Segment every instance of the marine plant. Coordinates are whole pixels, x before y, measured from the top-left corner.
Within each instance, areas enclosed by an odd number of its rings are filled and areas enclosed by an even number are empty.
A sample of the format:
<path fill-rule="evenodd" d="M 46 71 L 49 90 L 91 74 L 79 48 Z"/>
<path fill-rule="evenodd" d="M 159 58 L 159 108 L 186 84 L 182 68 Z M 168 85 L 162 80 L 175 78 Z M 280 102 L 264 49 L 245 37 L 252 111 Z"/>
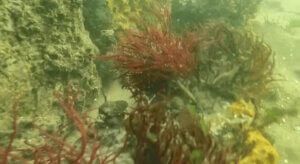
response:
<path fill-rule="evenodd" d="M 181 35 L 171 32 L 170 28 L 171 26 L 171 17 L 168 9 L 166 9 L 162 12 L 159 11 L 155 13 L 161 25 L 153 26 L 148 26 L 145 22 L 141 22 L 143 26 L 143 30 L 129 30 L 126 34 L 122 36 L 122 42 L 117 46 L 115 54 L 107 56 L 102 56 L 99 58 L 113 60 L 117 69 L 122 69 L 126 71 L 123 75 L 124 87 L 130 90 L 134 96 L 146 91 L 147 92 L 156 92 L 164 88 L 168 80 L 172 79 L 176 76 L 180 77 L 184 77 L 192 73 L 196 69 L 197 65 L 196 59 L 193 52 L 195 51 L 195 44 L 197 40 L 195 33 L 186 33 L 186 35 Z"/>
<path fill-rule="evenodd" d="M 254 117 L 257 103 L 269 92 L 269 85 L 273 80 L 274 54 L 268 45 L 252 32 L 242 28 L 233 27 L 224 23 L 209 24 L 201 25 L 195 32 L 175 33 L 172 29 L 172 19 L 170 13 L 167 9 L 154 13 L 159 21 L 157 25 L 151 26 L 141 19 L 141 28 L 128 30 L 120 39 L 113 55 L 102 56 L 99 58 L 111 60 L 115 63 L 115 67 L 122 72 L 121 78 L 124 87 L 132 92 L 134 98 L 138 98 L 136 102 L 137 106 L 130 112 L 126 121 L 127 133 L 134 138 L 135 163 L 177 163 L 237 163 L 241 158 L 245 159 L 251 156 L 253 151 L 274 148 L 268 142 L 268 148 L 261 145 L 252 149 L 250 141 L 247 140 L 252 131 L 242 131 L 243 123 L 248 123 L 248 117 Z M 205 115 L 215 111 L 206 109 L 206 104 L 213 106 L 206 101 L 210 98 L 217 102 L 216 98 L 226 102 L 234 102 L 230 110 L 236 115 L 250 115 L 243 119 L 230 122 L 220 130 L 235 132 L 239 130 L 238 136 L 244 137 L 236 141 L 223 139 L 229 136 L 219 136 L 215 134 L 205 125 Z M 175 96 L 184 101 L 177 111 L 172 110 L 167 102 Z M 194 108 L 194 114 L 189 109 L 190 105 Z M 222 143 L 222 141 L 229 141 L 233 141 L 229 143 Z M 266 140 L 261 134 L 260 139 Z M 199 110 L 203 111 L 199 115 Z M 273 154 L 275 159 L 277 154 Z M 212 97 L 203 97 L 207 95 Z"/>
<path fill-rule="evenodd" d="M 258 102 L 258 100 L 266 96 L 270 90 L 270 84 L 274 79 L 273 69 L 274 67 L 274 54 L 271 49 L 270 46 L 252 32 L 241 28 L 233 28 L 225 24 L 212 24 L 201 27 L 200 38 L 203 38 L 203 42 L 209 43 L 206 48 L 198 52 L 197 56 L 198 62 L 198 77 L 201 82 L 200 85 L 205 86 L 214 92 L 224 96 L 229 100 L 234 100 L 241 98 Z"/>
<path fill-rule="evenodd" d="M 131 29 L 135 29 L 139 27 L 138 23 L 141 19 L 149 23 L 151 22 L 154 23 L 155 17 L 152 13 L 153 11 L 152 12 L 153 7 L 158 5 L 158 4 L 163 6 L 166 5 L 168 0 L 106 0 L 113 17 L 112 22 L 112 29 L 117 33 L 123 33 L 123 32 Z"/>
<path fill-rule="evenodd" d="M 25 164 L 33 162 L 36 163 L 44 163 L 55 164 L 63 162 L 68 162 L 76 164 L 82 164 L 87 163 L 91 164 L 95 162 L 101 164 L 111 163 L 115 163 L 116 159 L 120 154 L 125 147 L 128 141 L 125 141 L 123 146 L 120 151 L 109 153 L 101 150 L 102 146 L 101 140 L 99 139 L 97 129 L 95 129 L 94 125 L 87 122 L 87 117 L 86 113 L 80 114 L 74 107 L 74 103 L 77 97 L 78 97 L 79 91 L 76 91 L 75 94 L 71 95 L 71 88 L 69 85 L 67 95 L 67 103 L 65 104 L 59 93 L 55 91 L 55 95 L 61 107 L 64 111 L 67 116 L 80 134 L 81 135 L 80 140 L 81 146 L 79 146 L 66 140 L 66 137 L 60 135 L 66 127 L 71 125 L 65 125 L 53 133 L 49 133 L 40 126 L 33 123 L 33 126 L 41 132 L 44 137 L 44 144 L 40 145 L 35 145 L 25 141 L 30 148 L 26 149 L 19 150 L 13 148 L 13 143 L 17 135 L 17 103 L 13 109 L 13 129 L 8 146 L 5 148 L 0 145 L 0 161 L 2 164 L 6 164 L 14 162 L 20 162 Z"/>
<path fill-rule="evenodd" d="M 228 163 L 230 159 L 229 156 L 230 148 L 224 147 L 212 139 L 204 124 L 201 124 L 201 119 L 198 114 L 192 113 L 187 109 L 182 109 L 178 115 L 178 116 L 173 115 L 168 112 L 167 101 L 160 101 L 155 103 L 140 105 L 135 108 L 130 114 L 127 120 L 126 125 L 128 133 L 136 139 L 135 150 L 135 162 L 139 164 L 161 163 L 180 164 L 192 163 L 198 161 L 195 163 L 223 164 Z"/>

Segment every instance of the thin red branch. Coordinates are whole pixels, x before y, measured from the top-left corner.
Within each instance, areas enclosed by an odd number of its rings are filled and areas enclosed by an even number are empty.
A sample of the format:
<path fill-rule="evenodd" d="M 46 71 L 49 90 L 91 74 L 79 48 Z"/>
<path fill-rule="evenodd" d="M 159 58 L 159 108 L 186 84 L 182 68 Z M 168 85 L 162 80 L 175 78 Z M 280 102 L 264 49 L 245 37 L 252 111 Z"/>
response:
<path fill-rule="evenodd" d="M 17 134 L 17 114 L 16 109 L 17 105 L 16 103 L 13 109 L 13 131 L 11 135 L 9 143 L 6 149 L 0 146 L 0 164 L 6 164 L 11 163 L 11 161 L 18 161 L 25 164 L 30 163 L 27 161 L 32 161 L 36 164 L 44 163 L 53 164 L 59 164 L 63 162 L 69 162 L 73 164 L 82 164 L 86 163 L 91 164 L 97 161 L 102 164 L 107 164 L 109 160 L 109 162 L 115 163 L 116 159 L 124 149 L 124 147 L 119 151 L 115 153 L 113 152 L 107 152 L 104 154 L 100 154 L 100 150 L 101 144 L 96 130 L 93 124 L 87 124 L 87 117 L 86 112 L 82 115 L 78 113 L 74 107 L 75 100 L 77 99 L 79 92 L 78 90 L 73 96 L 71 93 L 71 86 L 69 86 L 66 99 L 67 103 L 65 104 L 59 93 L 55 91 L 55 95 L 57 98 L 61 107 L 65 112 L 69 119 L 71 119 L 76 128 L 81 134 L 81 148 L 79 149 L 67 142 L 65 138 L 60 138 L 58 134 L 62 131 L 62 127 L 52 134 L 49 133 L 38 125 L 33 123 L 33 126 L 41 132 L 45 139 L 44 145 L 38 146 L 34 145 L 27 142 L 24 143 L 31 147 L 31 149 L 22 150 L 13 150 L 12 146 Z M 89 139 L 89 134 L 90 130 L 94 136 L 92 140 Z M 29 157 L 28 159 L 23 157 L 21 153 L 26 153 Z M 105 160 L 99 160 L 102 156 Z M 87 149 L 92 150 L 87 152 Z M 14 153 L 18 151 L 18 154 Z"/>
<path fill-rule="evenodd" d="M 0 145 L 0 158 L 3 164 L 8 164 L 8 160 L 10 156 L 11 157 L 18 160 L 19 161 L 25 164 L 27 164 L 28 163 L 26 159 L 22 157 L 11 153 L 12 149 L 12 146 L 17 134 L 17 109 L 18 103 L 15 103 L 13 107 L 13 128 L 12 126 L 13 131 L 10 137 L 10 140 L 8 145 L 7 148 L 2 148 Z"/>

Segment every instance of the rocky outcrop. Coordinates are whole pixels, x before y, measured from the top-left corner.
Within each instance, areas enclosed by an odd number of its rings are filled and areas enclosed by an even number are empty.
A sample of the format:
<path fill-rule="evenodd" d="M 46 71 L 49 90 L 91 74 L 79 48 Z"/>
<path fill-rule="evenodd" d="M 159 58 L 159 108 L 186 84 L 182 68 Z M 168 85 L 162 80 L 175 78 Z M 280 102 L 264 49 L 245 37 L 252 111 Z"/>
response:
<path fill-rule="evenodd" d="M 73 89 L 82 89 L 81 95 L 78 99 L 77 109 L 84 109 L 91 105 L 98 96 L 101 85 L 101 81 L 95 66 L 93 56 L 98 55 L 98 49 L 92 42 L 86 29 L 85 31 L 82 11 L 83 7 L 83 0 L 38 0 L 34 1 L 28 0 L 19 1 L 13 0 L 0 0 L 0 88 L 0 120 L 7 124 L 11 123 L 10 115 L 12 107 L 15 102 L 19 102 L 18 113 L 19 121 L 25 120 L 37 116 L 36 120 L 45 125 L 54 126 L 59 126 L 60 118 L 55 110 L 57 107 L 56 100 L 53 95 L 53 90 L 62 91 L 66 90 L 68 84 L 72 84 Z M 2 134 L 9 130 L 9 124 L 6 129 L 2 125 L 0 131 Z M 53 120 L 55 115 L 56 121 Z"/>

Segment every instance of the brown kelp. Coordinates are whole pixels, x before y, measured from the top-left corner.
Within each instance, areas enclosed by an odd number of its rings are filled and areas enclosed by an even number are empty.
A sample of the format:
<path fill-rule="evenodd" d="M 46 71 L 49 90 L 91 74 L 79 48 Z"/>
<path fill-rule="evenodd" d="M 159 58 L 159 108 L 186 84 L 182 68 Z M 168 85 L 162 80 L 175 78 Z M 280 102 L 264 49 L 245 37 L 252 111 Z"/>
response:
<path fill-rule="evenodd" d="M 204 39 L 201 41 L 208 43 L 206 48 L 198 52 L 197 56 L 198 62 L 198 77 L 202 84 L 207 87 L 216 92 L 222 92 L 228 95 L 234 95 L 235 98 L 240 97 L 257 101 L 268 93 L 269 89 L 269 83 L 273 80 L 274 54 L 268 44 L 267 44 L 252 32 L 244 29 L 234 28 L 224 24 L 212 24 L 201 27 L 200 38 Z"/>
<path fill-rule="evenodd" d="M 192 163 L 221 164 L 228 163 L 229 148 L 225 148 L 223 147 L 212 139 L 204 125 L 201 126 L 201 119 L 195 114 L 191 113 L 191 111 L 187 109 L 182 109 L 177 116 L 170 114 L 165 101 L 161 101 L 153 104 L 146 104 L 138 106 L 132 111 L 127 120 L 127 125 L 126 125 L 128 133 L 136 138 L 135 157 L 135 162 L 139 164 L 157 163 L 168 164 L 183 164 Z"/>

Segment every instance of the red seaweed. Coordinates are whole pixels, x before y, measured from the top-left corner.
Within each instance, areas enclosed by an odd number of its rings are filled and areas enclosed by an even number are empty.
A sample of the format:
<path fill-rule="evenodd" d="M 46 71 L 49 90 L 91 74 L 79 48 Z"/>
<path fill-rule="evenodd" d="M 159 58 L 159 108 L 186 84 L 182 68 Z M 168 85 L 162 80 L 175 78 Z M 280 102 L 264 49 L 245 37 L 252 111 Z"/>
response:
<path fill-rule="evenodd" d="M 63 129 L 59 129 L 54 133 L 50 134 L 40 126 L 33 123 L 33 126 L 41 132 L 44 137 L 44 144 L 38 146 L 25 142 L 32 149 L 21 150 L 13 149 L 13 146 L 12 146 L 17 134 L 17 114 L 16 109 L 17 105 L 14 106 L 13 111 L 13 132 L 11 135 L 9 144 L 6 148 L 0 147 L 0 163 L 5 164 L 9 163 L 9 161 L 18 161 L 24 164 L 31 163 L 31 162 L 39 164 L 40 163 L 58 164 L 64 162 L 70 162 L 74 164 L 85 164 L 83 163 L 91 164 L 96 162 L 102 164 L 115 163 L 117 158 L 125 148 L 127 144 L 127 139 L 124 143 L 123 147 L 119 151 L 110 153 L 109 150 L 105 153 L 100 152 L 101 144 L 97 131 L 93 125 L 94 124 L 88 124 L 86 119 L 87 117 L 86 113 L 80 114 L 74 107 L 74 103 L 80 91 L 76 91 L 74 95 L 71 95 L 71 87 L 69 85 L 67 95 L 67 101 L 66 105 L 58 92 L 54 93 L 59 102 L 60 106 L 64 111 L 69 119 L 72 121 L 75 126 L 77 131 L 81 134 L 81 145 L 79 149 L 71 143 L 67 142 L 65 138 L 59 136 L 62 130 Z M 89 136 L 91 132 L 93 137 L 92 140 Z M 27 152 L 26 158 L 22 156 Z"/>
<path fill-rule="evenodd" d="M 116 48 L 116 53 L 112 55 L 100 56 L 100 58 L 114 61 L 116 68 L 125 70 L 124 79 L 128 81 L 124 83 L 124 87 L 134 92 L 138 92 L 148 90 L 153 90 L 154 86 L 163 81 L 167 81 L 176 76 L 184 77 L 191 74 L 196 69 L 197 63 L 194 54 L 195 46 L 197 41 L 195 33 L 190 32 L 185 35 L 173 33 L 170 29 L 171 23 L 171 17 L 168 9 L 165 9 L 164 12 L 154 12 L 160 24 L 156 26 L 148 26 L 145 22 L 141 21 L 143 28 L 142 30 L 129 30 L 126 34 L 122 36 L 120 44 Z"/>

